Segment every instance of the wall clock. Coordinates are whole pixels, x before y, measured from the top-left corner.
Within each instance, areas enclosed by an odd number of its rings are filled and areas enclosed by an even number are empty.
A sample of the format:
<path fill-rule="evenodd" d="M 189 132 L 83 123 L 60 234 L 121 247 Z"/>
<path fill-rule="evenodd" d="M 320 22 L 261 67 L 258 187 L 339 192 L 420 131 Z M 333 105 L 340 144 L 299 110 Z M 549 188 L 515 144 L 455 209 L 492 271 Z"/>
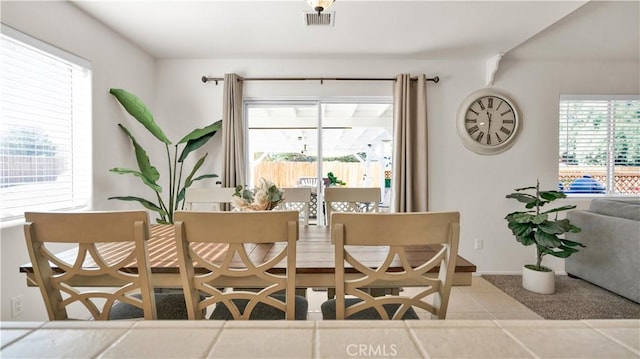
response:
<path fill-rule="evenodd" d="M 521 120 L 517 106 L 510 98 L 499 90 L 491 88 L 485 88 L 473 92 L 462 101 L 457 114 L 457 131 L 465 147 L 470 150 L 480 154 L 496 154 L 504 151 L 512 146 L 521 126 Z"/>

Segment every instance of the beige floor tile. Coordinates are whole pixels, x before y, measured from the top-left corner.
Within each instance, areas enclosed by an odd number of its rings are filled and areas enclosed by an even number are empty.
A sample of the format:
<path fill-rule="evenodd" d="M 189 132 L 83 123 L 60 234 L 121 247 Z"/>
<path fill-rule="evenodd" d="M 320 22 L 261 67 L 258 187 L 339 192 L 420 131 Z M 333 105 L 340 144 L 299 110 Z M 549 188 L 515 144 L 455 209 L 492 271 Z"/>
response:
<path fill-rule="evenodd" d="M 313 326 L 305 328 L 269 328 L 253 328 L 235 329 L 226 327 L 215 343 L 209 355 L 212 358 L 306 358 L 312 357 Z"/>
<path fill-rule="evenodd" d="M 490 320 L 495 319 L 492 314 L 486 311 L 482 311 L 480 312 L 448 312 L 446 319 L 449 320 L 458 320 L 462 319 L 479 320 Z M 421 313 L 418 313 L 418 315 L 422 318 Z M 428 318 L 428 317 L 425 313 L 425 317 Z"/>
<path fill-rule="evenodd" d="M 503 328 L 512 335 L 536 355 L 542 358 L 637 358 L 638 354 L 620 345 L 589 327 L 579 328 L 563 327 L 559 325 L 545 328 L 535 327 L 531 328 L 521 327 L 509 327 Z M 554 321 L 546 321 L 547 326 Z"/>
<path fill-rule="evenodd" d="M 595 329 L 599 332 L 612 339 L 613 340 L 626 346 L 633 351 L 640 357 L 640 328 L 623 328 L 609 327 L 607 328 L 601 328 Z"/>
<path fill-rule="evenodd" d="M 457 286 L 452 288 L 466 293 L 471 292 L 493 292 L 497 291 L 502 292 L 498 288 L 493 285 L 480 276 L 472 276 L 472 286 Z"/>
<path fill-rule="evenodd" d="M 493 316 L 493 319 L 502 320 L 539 320 L 543 319 L 541 316 L 534 312 L 529 310 L 520 310 L 522 311 L 500 312 L 494 312 L 489 313 Z"/>
<path fill-rule="evenodd" d="M 485 311 L 485 308 L 472 298 L 474 297 L 468 295 L 463 292 L 456 292 L 458 293 L 453 293 L 450 297 L 448 309 L 448 313 L 455 312 L 476 312 Z"/>
<path fill-rule="evenodd" d="M 201 329 L 181 327 L 179 331 L 174 328 L 167 327 L 158 329 L 146 328 L 134 328 L 123 338 L 107 349 L 99 358 L 199 358 L 206 357 L 220 332 L 220 328 L 203 328 Z"/>
<path fill-rule="evenodd" d="M 421 358 L 422 356 L 410 338 L 406 328 L 392 328 L 379 327 L 368 329 L 355 331 L 349 328 L 324 328 L 316 333 L 316 352 L 315 354 L 317 358 L 369 358 L 374 357 L 379 358 L 383 357 L 394 358 Z"/>
<path fill-rule="evenodd" d="M 528 308 L 513 298 L 505 294 L 501 293 L 474 293 L 469 296 L 477 302 L 489 312 L 514 312 L 530 310 Z"/>
<path fill-rule="evenodd" d="M 84 358 L 95 357 L 104 350 L 113 342 L 124 334 L 128 330 L 119 328 L 115 329 L 94 328 L 92 329 L 59 329 L 55 331 L 46 329 L 41 329 L 28 335 L 21 340 L 2 349 L 2 358 Z"/>
<path fill-rule="evenodd" d="M 500 329 L 496 327 L 453 327 L 445 330 L 441 328 L 411 328 L 417 338 L 420 345 L 429 358 L 532 358 L 533 356 L 519 344 Z"/>
<path fill-rule="evenodd" d="M 0 338 L 0 348 L 4 348 L 8 344 L 26 335 L 32 331 L 28 329 L 3 329 Z M 0 357 L 2 357 L 1 353 Z"/>

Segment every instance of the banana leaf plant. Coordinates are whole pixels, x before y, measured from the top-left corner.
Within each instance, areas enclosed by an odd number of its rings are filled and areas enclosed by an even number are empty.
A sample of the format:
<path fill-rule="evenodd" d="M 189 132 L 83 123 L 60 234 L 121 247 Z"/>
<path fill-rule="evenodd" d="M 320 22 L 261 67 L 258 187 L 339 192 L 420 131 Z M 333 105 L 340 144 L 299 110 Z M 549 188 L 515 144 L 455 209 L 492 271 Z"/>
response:
<path fill-rule="evenodd" d="M 579 250 L 575 247 L 585 247 L 583 244 L 565 239 L 560 237 L 569 232 L 576 233 L 581 231 L 580 228 L 570 223 L 569 219 L 558 219 L 558 213 L 576 208 L 576 205 L 567 205 L 543 211 L 541 209 L 544 205 L 567 196 L 562 192 L 553 190 L 549 191 L 540 191 L 538 180 L 535 186 L 515 189 L 515 192 L 505 196 L 525 204 L 526 210 L 509 213 L 505 218 L 508 223 L 508 227 L 519 242 L 526 246 L 535 244 L 537 248 L 537 260 L 535 265 L 531 264 L 524 265 L 529 269 L 548 272 L 550 268 L 541 265 L 544 255 L 550 255 L 561 258 L 566 258 Z"/>
<path fill-rule="evenodd" d="M 174 211 L 184 207 L 185 192 L 194 182 L 209 178 L 219 177 L 215 174 L 204 174 L 196 176 L 197 171 L 202 167 L 208 154 L 207 152 L 198 160 L 183 181 L 184 161 L 192 152 L 206 144 L 221 128 L 221 120 L 203 128 L 199 128 L 192 131 L 175 144 L 172 143 L 157 124 L 147 106 L 135 95 L 125 90 L 111 88 L 110 92 L 130 115 L 146 128 L 156 139 L 165 144 L 169 172 L 167 176 L 168 180 L 168 196 L 162 197 L 163 189 L 158 183 L 160 179 L 160 174 L 155 166 L 151 162 L 147 153 L 129 130 L 123 124 L 117 124 L 131 141 L 135 153 L 138 169 L 120 168 L 113 168 L 109 171 L 119 174 L 129 174 L 140 178 L 143 183 L 155 192 L 156 201 L 134 196 L 115 196 L 108 199 L 139 202 L 143 207 L 156 212 L 159 216 L 156 221 L 162 224 L 172 224 Z M 184 146 L 178 155 L 180 145 Z"/>

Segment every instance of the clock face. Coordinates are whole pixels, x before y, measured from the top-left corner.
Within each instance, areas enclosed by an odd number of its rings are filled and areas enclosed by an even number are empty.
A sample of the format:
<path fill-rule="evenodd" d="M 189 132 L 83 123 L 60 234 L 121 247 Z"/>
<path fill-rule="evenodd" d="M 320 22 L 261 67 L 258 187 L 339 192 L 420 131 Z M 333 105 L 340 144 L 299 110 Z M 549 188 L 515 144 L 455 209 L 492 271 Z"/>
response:
<path fill-rule="evenodd" d="M 504 142 L 512 136 L 516 123 L 515 114 L 511 105 L 502 98 L 495 96 L 483 96 L 474 101 L 467 109 L 465 120 L 465 127 L 468 134 L 475 141 L 483 145 L 492 146 L 496 146 Z"/>
<path fill-rule="evenodd" d="M 520 127 L 518 112 L 513 101 L 496 90 L 490 89 L 485 89 L 474 92 L 462 102 L 458 112 L 458 132 L 465 146 L 472 151 L 482 154 L 493 154 L 501 152 L 509 148 Z"/>

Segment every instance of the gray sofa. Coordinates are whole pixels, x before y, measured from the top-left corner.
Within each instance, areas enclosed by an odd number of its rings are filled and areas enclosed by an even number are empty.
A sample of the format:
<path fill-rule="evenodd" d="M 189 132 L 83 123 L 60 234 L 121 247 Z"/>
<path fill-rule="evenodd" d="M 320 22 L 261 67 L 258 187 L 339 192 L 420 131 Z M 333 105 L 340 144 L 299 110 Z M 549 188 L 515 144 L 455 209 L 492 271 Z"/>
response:
<path fill-rule="evenodd" d="M 595 199 L 591 201 L 589 210 L 573 210 L 566 213 L 571 222 L 583 230 L 579 233 L 569 233 L 565 238 L 585 244 L 586 248 L 579 248 L 580 251 L 567 258 L 565 262 L 565 269 L 568 274 L 585 280 L 632 300 L 640 303 L 640 198 L 631 199 Z"/>

